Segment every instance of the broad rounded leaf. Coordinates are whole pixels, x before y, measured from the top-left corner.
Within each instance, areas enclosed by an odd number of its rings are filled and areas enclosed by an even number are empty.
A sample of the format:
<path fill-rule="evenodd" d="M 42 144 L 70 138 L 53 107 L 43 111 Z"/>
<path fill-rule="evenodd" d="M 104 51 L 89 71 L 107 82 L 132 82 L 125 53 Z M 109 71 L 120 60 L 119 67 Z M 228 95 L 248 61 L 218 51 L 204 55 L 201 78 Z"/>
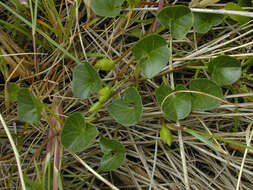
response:
<path fill-rule="evenodd" d="M 25 122 L 31 123 L 35 123 L 39 121 L 41 117 L 41 113 L 43 106 L 43 104 L 27 89 L 20 89 L 18 93 L 17 101 L 18 107 L 18 119 Z"/>
<path fill-rule="evenodd" d="M 86 98 L 91 94 L 99 91 L 101 84 L 101 80 L 97 72 L 96 71 L 89 63 L 85 62 L 85 63 L 78 64 L 74 69 L 73 74 L 72 89 L 75 96 L 81 99 L 85 99 Z"/>
<path fill-rule="evenodd" d="M 242 25 L 250 21 L 251 19 L 249 17 L 237 15 L 229 15 L 229 17 L 237 22 L 241 23 L 239 24 Z M 240 11 L 244 11 L 244 9 L 240 7 L 241 6 L 237 4 L 232 2 L 230 2 L 226 4 L 225 7 L 226 10 Z"/>
<path fill-rule="evenodd" d="M 139 62 L 140 66 L 140 67 L 142 71 L 146 77 L 151 78 L 155 76 L 157 74 L 165 67 L 169 60 L 170 56 L 170 52 L 168 46 L 168 45 L 165 39 L 158 35 L 150 35 L 140 40 L 133 46 L 132 51 L 133 54 Z"/>
<path fill-rule="evenodd" d="M 161 10 L 158 14 L 157 17 L 160 23 L 166 27 L 167 28 L 171 30 L 171 34 L 173 38 L 180 40 L 184 38 L 193 25 L 193 15 L 191 11 L 188 7 L 180 5 L 175 5 L 177 6 L 166 7 Z"/>
<path fill-rule="evenodd" d="M 176 93 L 166 97 L 167 98 L 163 100 L 162 105 L 162 110 L 164 114 L 165 114 L 167 118 L 174 121 L 186 118 L 190 113 L 191 111 L 191 97 L 190 93 L 183 93 L 179 92 L 181 93 Z M 183 90 L 187 90 L 186 89 L 184 86 L 180 85 L 176 87 L 175 91 Z"/>
<path fill-rule="evenodd" d="M 163 82 L 160 87 L 155 90 L 155 96 L 157 100 L 157 101 L 159 104 L 160 106 L 162 103 L 162 102 L 166 96 L 170 94 L 173 90 L 167 85 Z"/>
<path fill-rule="evenodd" d="M 223 20 L 224 16 L 219 14 L 203 13 L 193 13 L 194 19 L 194 30 L 199 33 L 206 33 L 214 26 L 221 24 Z"/>
<path fill-rule="evenodd" d="M 19 90 L 21 89 L 17 84 L 13 83 L 9 83 L 8 87 L 9 99 L 10 102 L 16 102 L 17 100 Z"/>
<path fill-rule="evenodd" d="M 104 155 L 101 160 L 101 167 L 102 171 L 111 171 L 119 168 L 122 164 L 125 159 L 126 155 L 125 149 L 124 147 L 120 142 L 116 140 L 113 140 L 103 137 L 100 140 L 100 145 L 101 149 L 104 154 Z"/>
<path fill-rule="evenodd" d="M 202 78 L 204 79 L 195 79 L 190 81 L 190 90 L 195 91 L 201 92 L 215 96 L 221 98 L 223 96 L 221 87 L 215 82 L 211 80 Z M 220 105 L 220 102 L 217 100 L 213 98 L 206 95 L 192 94 L 192 109 L 201 111 L 210 110 L 214 109 Z"/>
<path fill-rule="evenodd" d="M 90 124 L 85 122 L 85 119 L 81 112 L 76 112 L 67 117 L 61 132 L 61 142 L 64 147 L 67 148 L 73 152 L 79 152 L 83 150 L 95 139 L 98 134 L 98 131 L 96 127 Z"/>
<path fill-rule="evenodd" d="M 230 85 L 237 81 L 240 78 L 241 74 L 241 65 L 239 61 L 237 59 L 230 56 L 228 56 L 222 55 L 224 56 L 220 56 L 212 60 L 208 65 L 208 70 L 211 74 L 212 75 L 212 79 L 217 82 L 220 86 Z"/>
<path fill-rule="evenodd" d="M 91 0 L 91 7 L 92 9 L 97 15 L 102 16 L 109 17 L 113 17 L 117 16 L 120 12 L 122 4 L 123 4 L 124 0 Z"/>
<path fill-rule="evenodd" d="M 125 126 L 130 126 L 134 125 L 141 119 L 142 111 L 142 102 L 141 97 L 136 89 L 137 88 L 131 87 L 125 91 L 123 98 L 115 100 L 108 106 L 108 110 L 109 112 L 117 122 Z"/>

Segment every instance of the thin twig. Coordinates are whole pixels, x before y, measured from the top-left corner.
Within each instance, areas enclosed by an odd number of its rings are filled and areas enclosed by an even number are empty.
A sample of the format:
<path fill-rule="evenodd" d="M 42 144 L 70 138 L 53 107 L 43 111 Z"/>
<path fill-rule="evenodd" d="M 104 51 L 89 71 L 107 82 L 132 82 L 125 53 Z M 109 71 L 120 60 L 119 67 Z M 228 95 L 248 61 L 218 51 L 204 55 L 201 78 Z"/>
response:
<path fill-rule="evenodd" d="M 94 170 L 88 165 L 78 156 L 75 154 L 70 152 L 73 156 L 74 157 L 87 169 L 94 175 L 99 179 L 106 184 L 113 190 L 119 190 L 117 187 L 112 184 L 107 180 L 104 178 Z"/>
<path fill-rule="evenodd" d="M 204 149 L 199 146 L 193 145 L 195 144 L 189 143 L 187 141 L 187 145 L 188 144 L 199 151 L 203 153 L 204 153 L 204 154 L 216 159 L 216 160 L 220 160 L 219 161 L 233 167 L 238 170 L 240 170 L 240 166 L 239 166 L 235 163 L 227 161 L 229 160 L 223 159 L 223 158 L 216 155 L 209 151 Z M 244 168 L 243 171 L 245 174 L 249 174 L 249 175 L 253 176 L 253 172 L 250 170 L 248 170 Z"/>
<path fill-rule="evenodd" d="M 173 61 L 184 61 L 197 60 L 208 59 L 212 59 L 217 57 L 220 55 L 216 55 L 216 52 L 215 54 L 213 54 L 206 56 L 190 57 L 177 58 L 173 58 Z M 226 54 L 226 55 L 234 57 L 246 57 L 253 56 L 253 53 L 244 53 L 242 54 L 232 54 L 230 55 Z M 218 53 L 217 54 L 220 54 L 220 52 Z"/>
<path fill-rule="evenodd" d="M 26 53 L 18 53 L 8 54 L 4 54 L 0 55 L 0 57 L 3 57 L 16 56 L 31 55 L 35 55 L 33 54 L 40 55 L 48 55 L 48 53 L 40 53 L 28 52 Z"/>
<path fill-rule="evenodd" d="M 153 186 L 154 180 L 154 175 L 156 167 L 157 159 L 157 155 L 158 143 L 156 139 L 155 144 L 155 149 L 154 158 L 154 162 L 151 175 L 152 179 L 151 177 L 151 182 L 149 186 L 149 190 L 151 190 Z M 156 136 L 158 139 L 158 133 L 157 131 Z"/>
<path fill-rule="evenodd" d="M 178 130 L 178 137 L 179 141 L 180 151 L 182 162 L 184 177 L 185 188 L 186 190 L 190 190 L 189 182 L 188 177 L 188 172 L 186 163 L 186 159 L 185 155 L 184 146 L 182 135 L 182 131 L 180 130 Z"/>
<path fill-rule="evenodd" d="M 241 178 L 245 162 L 248 151 L 248 150 L 246 147 L 244 154 L 240 169 L 240 171 L 238 177 L 237 183 L 236 190 L 239 190 L 240 186 Z M 250 146 L 251 141 L 253 134 L 253 130 L 252 128 L 249 139 L 245 138 L 247 139 L 247 146 Z M 253 123 L 252 121 L 251 123 L 250 123 L 248 128 L 250 129 L 252 127 Z"/>
<path fill-rule="evenodd" d="M 204 13 L 222 14 L 227 15 L 227 14 L 234 15 L 238 15 L 242 16 L 253 17 L 253 13 L 252 12 L 244 11 L 236 11 L 230 10 L 218 9 L 220 10 L 211 9 L 195 8 L 191 8 L 192 13 L 193 12 Z"/>
<path fill-rule="evenodd" d="M 253 12 L 243 11 L 223 10 L 225 9 L 214 9 L 198 8 L 190 8 L 192 12 L 203 13 L 221 14 L 228 15 L 228 14 L 231 15 L 237 15 L 249 17 L 253 17 Z M 150 7 L 146 8 L 133 8 L 133 11 L 157 11 L 158 9 L 158 7 Z M 129 11 L 128 7 L 127 9 L 122 9 L 125 11 Z"/>
<path fill-rule="evenodd" d="M 20 156 L 17 149 L 13 139 L 9 130 L 1 114 L 0 115 L 0 119 L 6 133 L 9 139 L 11 145 L 14 152 L 14 153 L 16 160 L 19 173 L 21 183 L 22 187 L 23 190 L 26 190 L 26 188 L 23 175 L 21 165 L 20 158 L 19 160 Z"/>

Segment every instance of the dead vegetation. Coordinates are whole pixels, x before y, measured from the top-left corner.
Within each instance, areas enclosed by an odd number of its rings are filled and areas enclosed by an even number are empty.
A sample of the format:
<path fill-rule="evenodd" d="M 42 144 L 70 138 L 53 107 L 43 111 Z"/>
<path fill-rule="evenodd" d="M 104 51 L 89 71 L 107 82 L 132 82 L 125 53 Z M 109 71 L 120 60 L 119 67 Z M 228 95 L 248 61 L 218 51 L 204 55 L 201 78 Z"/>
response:
<path fill-rule="evenodd" d="M 173 40 L 173 65 L 168 65 L 158 76 L 151 80 L 140 77 L 140 81 L 135 81 L 135 64 L 128 64 L 135 59 L 128 49 L 139 39 L 132 34 L 135 29 L 141 29 L 142 33 L 146 34 L 150 32 L 156 11 L 138 11 L 134 12 L 127 28 L 123 28 L 127 21 L 128 11 L 123 11 L 121 17 L 111 18 L 99 18 L 96 22 L 90 23 L 96 16 L 81 0 L 76 8 L 73 1 L 57 1 L 56 5 L 63 28 L 62 30 L 57 16 L 46 5 L 42 6 L 47 12 L 38 12 L 37 28 L 43 28 L 48 35 L 80 61 L 87 61 L 93 65 L 102 56 L 119 61 L 111 72 L 98 72 L 105 83 L 109 83 L 115 79 L 128 79 L 128 82 L 118 87 L 115 93 L 122 93 L 127 86 L 138 84 L 143 103 L 143 118 L 137 125 L 130 127 L 124 127 L 114 121 L 108 113 L 106 106 L 112 99 L 106 103 L 96 116 L 95 124 L 101 135 L 117 139 L 125 146 L 127 153 L 127 158 L 121 168 L 113 172 L 99 173 L 98 169 L 102 155 L 97 140 L 84 151 L 77 154 L 85 163 L 98 172 L 101 177 L 107 180 L 119 189 L 153 189 L 157 190 L 178 189 L 213 189 L 227 190 L 236 189 L 238 183 L 241 190 L 253 190 L 253 155 L 251 151 L 221 141 L 213 140 L 223 149 L 225 153 L 214 151 L 194 137 L 184 132 L 179 128 L 173 127 L 173 143 L 170 148 L 160 140 L 159 133 L 161 126 L 161 121 L 164 117 L 154 97 L 154 91 L 161 83 L 161 76 L 165 75 L 170 80 L 169 75 L 173 74 L 173 84 L 188 84 L 190 79 L 197 73 L 196 69 L 189 67 L 207 63 L 211 58 L 224 53 L 238 58 L 244 65 L 247 60 L 252 59 L 253 22 L 250 22 L 242 26 L 228 19 L 221 25 L 204 35 L 197 34 L 192 31 L 188 34 L 186 39 L 181 41 Z M 97 99 L 96 94 L 83 101 L 73 96 L 71 86 L 73 67 L 77 64 L 60 50 L 39 34 L 31 35 L 31 29 L 4 8 L 0 6 L 0 18 L 14 27 L 2 23 L 0 29 L 0 65 L 2 73 L 1 79 L 0 110 L 19 150 L 23 172 L 33 180 L 37 180 L 37 174 L 34 159 L 41 172 L 46 158 L 47 146 L 53 140 L 59 140 L 57 136 L 61 126 L 59 122 L 53 119 L 47 111 L 43 112 L 41 120 L 38 125 L 29 125 L 18 121 L 16 104 L 9 102 L 7 89 L 9 82 L 14 82 L 22 87 L 27 87 L 64 120 L 66 116 L 75 111 L 86 113 L 89 108 Z M 245 65 L 244 74 L 239 81 L 229 88 L 224 88 L 225 100 L 232 103 L 220 107 L 210 112 L 192 112 L 190 116 L 180 122 L 180 128 L 185 127 L 206 132 L 219 137 L 250 145 L 252 136 L 253 110 L 253 99 L 252 66 Z M 63 151 L 60 155 L 61 162 L 60 171 L 65 189 L 90 189 L 101 190 L 110 188 L 94 175 L 75 157 L 67 151 Z M 12 148 L 2 127 L 0 127 L 0 189 L 20 189 L 20 181 Z M 26 19 L 30 19 L 26 12 L 14 7 L 12 3 L 6 3 L 19 14 L 23 15 Z M 200 69 L 198 76 L 209 76 L 204 69 Z M 163 36 L 169 40 L 169 32 L 165 31 Z M 177 126 L 175 122 L 165 121 L 171 126 Z M 15 27 L 19 25 L 25 31 L 18 31 Z M 121 76 L 117 78 L 122 69 L 124 71 Z M 53 135 L 48 135 L 51 128 Z M 69 19 L 73 20 L 66 26 Z"/>

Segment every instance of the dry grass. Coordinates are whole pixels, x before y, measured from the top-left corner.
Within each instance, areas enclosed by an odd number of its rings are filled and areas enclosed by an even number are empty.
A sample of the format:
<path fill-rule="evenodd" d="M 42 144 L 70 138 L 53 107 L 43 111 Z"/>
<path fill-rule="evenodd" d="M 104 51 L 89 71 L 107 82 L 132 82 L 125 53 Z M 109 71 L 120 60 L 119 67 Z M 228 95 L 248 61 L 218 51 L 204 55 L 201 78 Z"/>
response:
<path fill-rule="evenodd" d="M 160 121 L 163 116 L 154 98 L 154 89 L 160 85 L 162 75 L 166 75 L 169 81 L 173 73 L 173 84 L 188 84 L 190 79 L 194 76 L 196 70 L 187 68 L 188 65 L 197 65 L 202 62 L 206 63 L 212 58 L 223 53 L 236 57 L 244 63 L 252 54 L 253 31 L 251 22 L 241 26 L 233 22 L 225 21 L 225 25 L 217 27 L 211 32 L 203 36 L 190 32 L 187 39 L 180 41 L 173 40 L 173 64 L 166 67 L 159 76 L 152 80 L 139 80 L 139 91 L 142 97 L 144 113 L 142 119 L 137 125 L 130 127 L 124 127 L 116 123 L 108 113 L 106 106 L 111 100 L 107 102 L 97 115 L 97 119 L 94 123 L 98 128 L 101 135 L 120 140 L 126 148 L 127 158 L 123 165 L 120 169 L 109 173 L 99 173 L 100 177 L 108 181 L 119 189 L 156 190 L 176 189 L 181 190 L 188 188 L 194 190 L 214 189 L 227 190 L 236 189 L 238 182 L 241 190 L 253 190 L 253 156 L 252 151 L 246 152 L 242 149 L 219 141 L 217 143 L 225 150 L 227 154 L 214 151 L 192 136 L 179 130 L 173 130 L 174 143 L 170 148 L 160 140 L 159 133 L 161 126 Z M 0 58 L 7 62 L 13 75 L 10 79 L 21 86 L 30 88 L 35 95 L 41 94 L 41 100 L 49 104 L 63 119 L 75 111 L 86 112 L 97 99 L 95 95 L 83 101 L 74 97 L 71 90 L 72 71 L 76 63 L 66 58 L 62 52 L 57 49 L 50 51 L 41 46 L 36 46 L 37 55 L 33 54 L 34 50 L 32 39 L 28 40 L 21 34 L 16 35 L 4 28 L 0 28 L 0 50 L 2 55 Z M 152 22 L 137 23 L 129 22 L 127 29 L 123 31 L 126 19 L 119 17 L 113 19 L 103 18 L 96 23 L 87 27 L 86 15 L 87 11 L 84 4 L 80 1 L 80 7 L 76 10 L 69 35 L 66 39 L 60 40 L 51 31 L 52 37 L 67 50 L 75 51 L 72 54 L 82 61 L 88 61 L 93 65 L 98 58 L 91 54 L 103 54 L 107 57 L 116 60 L 128 50 L 138 39 L 131 35 L 131 31 L 136 28 L 141 28 L 143 33 L 147 33 L 152 26 Z M 249 145 L 252 133 L 253 113 L 253 84 L 250 78 L 242 77 L 237 83 L 233 85 L 234 95 L 229 88 L 224 88 L 225 100 L 232 103 L 237 97 L 240 102 L 236 105 L 223 105 L 211 112 L 192 112 L 190 116 L 179 122 L 181 126 L 207 132 L 214 135 Z M 16 104 L 10 104 L 3 93 L 0 98 L 0 109 L 12 134 L 19 135 L 23 138 L 14 138 L 17 144 L 24 173 L 35 180 L 36 176 L 35 166 L 33 160 L 34 158 L 42 172 L 46 151 L 46 144 L 54 138 L 49 139 L 48 132 L 50 128 L 56 130 L 58 123 L 52 119 L 49 113 L 45 112 L 39 124 L 35 126 L 25 125 L 17 120 L 17 111 Z M 63 151 L 61 169 L 62 175 L 78 175 L 74 177 L 65 177 L 63 182 L 67 189 L 93 189 L 98 190 L 111 189 L 81 164 L 79 160 L 67 151 Z M 0 189 L 19 189 L 20 183 L 14 155 L 10 144 L 1 126 L 0 131 Z M 87 165 L 97 171 L 102 154 L 97 140 L 92 145 L 78 155 Z M 110 73 L 99 72 L 104 81 L 108 83 L 114 79 L 124 66 L 134 59 L 132 53 L 128 53 L 116 66 Z M 63 1 L 61 17 L 64 22 L 69 19 L 70 12 L 73 6 L 72 1 Z M 138 11 L 132 16 L 136 19 L 147 19 L 152 17 L 157 13 L 154 11 Z M 7 18 L 9 23 L 17 22 L 14 17 L 0 7 L 0 18 Z M 135 66 L 131 65 L 120 79 L 131 79 L 134 75 Z M 136 84 L 130 80 L 116 90 L 121 94 L 126 87 Z M 34 40 L 39 40 L 44 44 L 48 43 L 44 38 L 37 34 Z M 200 70 L 199 76 L 208 77 L 206 70 Z M 236 119 L 239 127 L 237 132 L 232 132 Z M 169 40 L 169 33 L 167 32 L 162 35 Z M 252 77 L 252 66 L 247 74 Z M 40 70 L 35 70 L 35 62 Z M 4 92 L 4 83 L 0 86 Z M 39 19 L 43 20 L 43 16 L 38 15 Z M 169 120 L 167 124 L 175 125 Z M 92 13 L 89 19 L 95 18 Z M 122 12 L 126 17 L 128 12 Z"/>

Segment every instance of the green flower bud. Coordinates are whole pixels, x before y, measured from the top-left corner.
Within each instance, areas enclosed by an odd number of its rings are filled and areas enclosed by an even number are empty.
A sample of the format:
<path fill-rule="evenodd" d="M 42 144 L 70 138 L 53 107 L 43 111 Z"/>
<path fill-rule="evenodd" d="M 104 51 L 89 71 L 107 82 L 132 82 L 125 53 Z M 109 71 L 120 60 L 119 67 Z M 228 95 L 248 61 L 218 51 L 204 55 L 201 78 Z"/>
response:
<path fill-rule="evenodd" d="M 170 146 L 171 146 L 173 139 L 173 137 L 170 129 L 169 129 L 164 126 L 163 126 L 161 130 L 160 131 L 160 136 L 163 142 L 169 145 Z"/>
<path fill-rule="evenodd" d="M 107 86 L 105 87 L 101 89 L 100 88 L 99 95 L 99 102 L 103 103 L 103 102 L 107 101 L 110 96 L 112 91 L 111 87 Z"/>
<path fill-rule="evenodd" d="M 104 71 L 109 71 L 113 69 L 115 64 L 116 63 L 112 60 L 105 58 L 98 60 L 95 65 L 95 68 L 97 68 Z"/>

